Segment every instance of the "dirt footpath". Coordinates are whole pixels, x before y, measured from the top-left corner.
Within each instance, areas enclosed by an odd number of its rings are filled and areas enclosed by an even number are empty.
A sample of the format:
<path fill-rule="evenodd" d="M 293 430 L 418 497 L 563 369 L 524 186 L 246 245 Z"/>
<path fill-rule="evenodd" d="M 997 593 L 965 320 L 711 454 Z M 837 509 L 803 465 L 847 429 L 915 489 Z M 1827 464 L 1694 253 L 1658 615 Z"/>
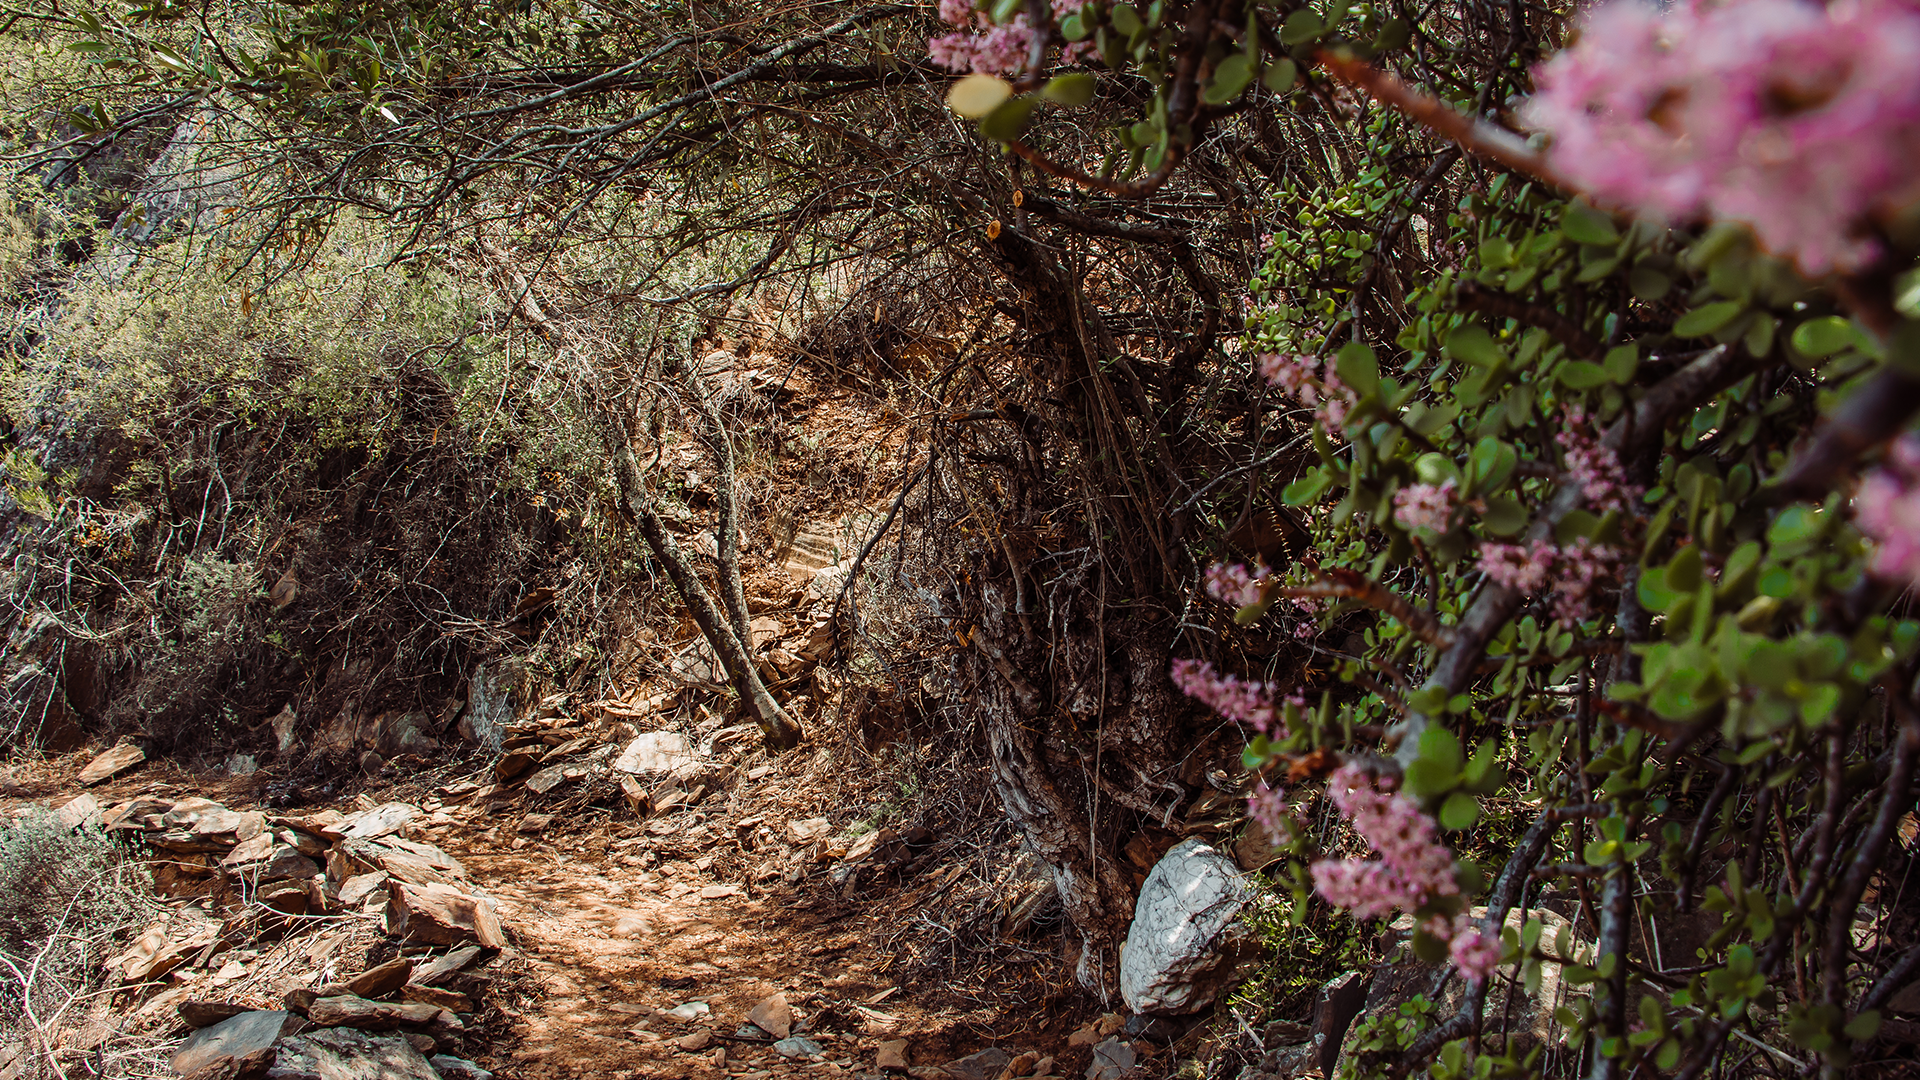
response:
<path fill-rule="evenodd" d="M 450 766 L 368 789 L 333 807 L 303 807 L 301 813 L 402 802 L 421 810 L 397 835 L 451 855 L 498 910 L 511 945 L 485 967 L 486 993 L 467 1022 L 464 1052 L 497 1075 L 508 1078 L 870 1076 L 930 1069 L 983 1050 L 996 1052 L 960 1068 L 965 1076 L 1005 1059 L 1025 1076 L 1070 1057 L 1064 1035 L 1089 1017 L 1090 1004 L 1067 985 L 1036 877 L 1002 822 L 945 830 L 854 827 L 813 812 L 832 805 L 846 819 L 862 804 L 845 768 L 824 751 L 800 751 L 770 760 L 742 743 L 717 790 L 641 812 L 615 787 L 598 803 L 589 784 L 563 798 L 536 799 L 527 790 L 484 784 L 491 771 Z M 147 1067 L 121 1075 L 171 1075 L 162 1062 L 189 1029 L 176 1012 L 181 1002 L 219 1000 L 258 1009 L 278 1008 L 286 993 L 369 969 L 395 956 L 376 898 L 336 914 L 311 917 L 228 949 L 214 949 L 108 999 L 89 1039 Z M 89 791 L 105 806 L 145 798 L 213 800 L 234 812 L 282 813 L 261 804 L 261 780 L 189 773 L 165 762 L 148 762 Z M 91 753 L 9 767 L 0 810 L 60 807 L 83 790 L 77 776 Z M 232 928 L 247 901 L 163 869 L 162 921 Z"/>

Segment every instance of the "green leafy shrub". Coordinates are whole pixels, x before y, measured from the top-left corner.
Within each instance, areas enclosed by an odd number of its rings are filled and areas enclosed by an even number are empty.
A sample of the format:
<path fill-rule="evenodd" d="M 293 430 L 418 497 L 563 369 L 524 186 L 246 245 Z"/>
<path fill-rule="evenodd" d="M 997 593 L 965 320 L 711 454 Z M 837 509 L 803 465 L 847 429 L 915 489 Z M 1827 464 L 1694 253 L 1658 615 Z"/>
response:
<path fill-rule="evenodd" d="M 149 922 L 155 912 L 146 871 L 96 827 L 69 828 L 49 811 L 37 809 L 0 829 L 0 1015 L 28 1050 L 28 1069 L 37 1068 L 35 1054 L 46 1049 L 35 1040 L 46 1040 L 63 1022 L 88 1013 L 82 998 L 100 979 L 102 962 L 125 948 L 132 935 Z"/>

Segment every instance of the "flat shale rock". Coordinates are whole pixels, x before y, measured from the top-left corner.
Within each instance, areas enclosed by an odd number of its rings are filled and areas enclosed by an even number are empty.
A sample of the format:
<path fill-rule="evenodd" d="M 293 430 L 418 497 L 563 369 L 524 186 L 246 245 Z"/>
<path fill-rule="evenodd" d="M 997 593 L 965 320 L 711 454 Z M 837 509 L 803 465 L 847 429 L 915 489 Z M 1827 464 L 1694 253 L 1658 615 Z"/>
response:
<path fill-rule="evenodd" d="M 221 859 L 221 869 L 230 872 L 254 871 L 272 857 L 276 847 L 274 839 L 270 833 L 263 832 L 238 844 Z"/>
<path fill-rule="evenodd" d="M 193 835 L 221 845 L 235 844 L 249 840 L 260 835 L 265 827 L 265 817 L 262 813 L 219 809 L 200 816 L 192 826 Z"/>
<path fill-rule="evenodd" d="M 792 1010 L 784 994 L 775 993 L 758 1002 L 747 1015 L 748 1022 L 773 1035 L 775 1039 L 785 1039 L 791 1035 L 792 1021 Z"/>
<path fill-rule="evenodd" d="M 209 1027 L 252 1010 L 245 1006 L 232 1003 L 188 999 L 177 1003 L 176 1010 L 183 1021 L 197 1029 Z"/>
<path fill-rule="evenodd" d="M 692 754 L 686 737 L 676 732 L 657 731 L 642 734 L 633 739 L 613 762 L 612 767 L 615 771 L 637 775 L 660 775 L 675 776 L 698 768 L 698 759 Z"/>
<path fill-rule="evenodd" d="M 146 752 L 134 743 L 121 743 L 97 756 L 79 774 L 79 782 L 86 787 L 101 783 L 146 760 Z"/>
<path fill-rule="evenodd" d="M 440 988 L 413 984 L 407 984 L 401 991 L 402 1000 L 411 1003 L 431 1005 L 445 1010 L 451 1013 L 465 1013 L 473 1011 L 473 1002 L 468 995 Z"/>
<path fill-rule="evenodd" d="M 340 886 L 338 897 L 342 906 L 346 908 L 356 907 L 371 895 L 385 887 L 391 876 L 385 871 L 376 871 L 371 873 L 356 875 L 347 878 Z"/>
<path fill-rule="evenodd" d="M 404 803 L 390 802 L 350 817 L 341 830 L 341 838 L 367 840 L 380 838 L 398 831 L 420 813 L 419 808 Z"/>
<path fill-rule="evenodd" d="M 170 1064 L 177 1073 L 187 1075 L 215 1066 L 224 1060 L 241 1058 L 271 1048 L 278 1041 L 290 1018 L 290 1014 L 283 1011 L 244 1012 L 199 1030 L 185 1041 L 173 1054 Z"/>
<path fill-rule="evenodd" d="M 414 966 L 413 961 L 402 958 L 379 965 L 340 983 L 341 992 L 367 999 L 381 999 L 398 992 L 408 981 Z"/>
<path fill-rule="evenodd" d="M 316 998 L 307 1008 L 306 1017 L 316 1026 L 329 1028 L 348 1027 L 366 1031 L 388 1031 L 404 1028 L 421 1028 L 436 1024 L 444 1011 L 436 1006 L 373 1001 L 350 994 Z"/>
<path fill-rule="evenodd" d="M 276 826 L 282 826 L 308 833 L 327 841 L 341 840 L 350 819 L 335 810 L 322 810 L 309 813 L 289 815 L 279 815 L 270 819 L 270 823 Z"/>
<path fill-rule="evenodd" d="M 1131 1045 L 1116 1038 L 1109 1038 L 1093 1048 L 1092 1061 L 1086 1072 L 1087 1080 L 1119 1080 L 1130 1072 L 1136 1063 L 1136 1055 Z"/>
<path fill-rule="evenodd" d="M 440 1076 L 424 1056 L 403 1037 L 395 1035 L 374 1035 L 350 1029 L 330 1029 L 288 1039 L 280 1046 L 274 1066 L 267 1074 L 268 1080 L 441 1080 Z"/>
<path fill-rule="evenodd" d="M 493 1074 L 473 1062 L 448 1055 L 436 1055 L 430 1059 L 430 1063 L 444 1080 L 493 1080 Z"/>
<path fill-rule="evenodd" d="M 911 1065 L 908 1053 L 909 1045 L 906 1039 L 898 1039 L 879 1042 L 876 1047 L 876 1067 L 883 1070 L 906 1071 Z"/>
<path fill-rule="evenodd" d="M 482 947 L 476 945 L 460 948 L 440 957 L 417 966 L 409 979 L 410 983 L 423 986 L 436 986 L 476 963 L 485 951 Z"/>
<path fill-rule="evenodd" d="M 70 829 L 97 826 L 102 823 L 103 813 L 102 807 L 98 799 L 90 793 L 83 793 L 58 808 L 55 814 L 63 826 Z"/>
<path fill-rule="evenodd" d="M 484 947 L 498 949 L 507 947 L 508 943 L 491 900 L 466 894 L 450 886 L 437 884 L 415 886 L 399 881 L 389 881 L 385 927 L 389 934 L 416 943 L 453 945 L 475 942 Z"/>
<path fill-rule="evenodd" d="M 504 754 L 496 763 L 494 772 L 496 780 L 502 783 L 508 783 L 530 772 L 537 766 L 542 754 L 539 750 L 515 750 Z"/>
<path fill-rule="evenodd" d="M 348 862 L 367 869 L 385 871 L 393 879 L 415 885 L 439 884 L 459 885 L 467 881 L 467 871 L 459 861 L 436 846 L 394 837 L 386 837 L 376 841 L 345 840 L 339 848 Z"/>
<path fill-rule="evenodd" d="M 947 1075 L 958 1080 L 996 1080 L 1012 1061 L 1012 1055 L 996 1046 L 946 1063 L 943 1067 Z"/>

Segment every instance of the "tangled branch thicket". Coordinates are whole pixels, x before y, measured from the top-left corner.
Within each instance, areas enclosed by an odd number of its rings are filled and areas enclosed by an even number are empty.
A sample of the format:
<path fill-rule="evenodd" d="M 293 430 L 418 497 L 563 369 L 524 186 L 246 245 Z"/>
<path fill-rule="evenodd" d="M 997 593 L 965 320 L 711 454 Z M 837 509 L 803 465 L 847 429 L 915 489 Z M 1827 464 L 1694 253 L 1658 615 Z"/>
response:
<path fill-rule="evenodd" d="M 755 672 L 732 527 L 759 455 L 781 445 L 779 402 L 718 401 L 696 357 L 749 317 L 786 357 L 857 384 L 914 429 L 890 523 L 907 538 L 841 602 L 844 671 L 891 687 L 896 706 L 977 725 L 1001 805 L 1054 880 L 1084 987 L 1108 994 L 1133 897 L 1122 848 L 1248 786 L 1235 762 L 1256 767 L 1250 810 L 1279 848 L 1269 932 L 1345 936 L 1344 915 L 1407 912 L 1434 988 L 1357 1038 L 1354 1075 L 1714 1075 L 1912 1064 L 1884 1009 L 1920 966 L 1908 878 L 1920 719 L 1903 538 L 1920 452 L 1894 440 L 1919 408 L 1912 205 L 1848 219 L 1845 272 L 1811 278 L 1737 222 L 1660 224 L 1595 208 L 1512 126 L 1538 64 L 1570 36 L 1572 5 L 1190 3 L 941 5 L 942 60 L 982 69 L 955 105 L 983 114 L 975 127 L 942 107 L 946 74 L 925 59 L 935 11 L 896 5 L 701 10 L 679 20 L 527 2 L 482 20 L 435 5 L 261 5 L 243 24 L 217 3 L 17 20 L 16 160 L 48 184 L 95 175 L 162 129 L 193 144 L 224 221 L 193 255 L 245 285 L 243 305 L 286 294 L 341 252 L 377 251 L 385 274 L 470 300 L 430 316 L 408 351 L 360 353 L 372 390 L 297 416 L 374 400 L 396 415 L 328 485 L 358 513 L 429 492 L 402 475 L 518 477 L 512 512 L 488 495 L 463 511 L 498 525 L 505 574 L 481 596 L 429 596 L 415 562 L 384 593 L 411 605 L 379 640 L 433 633 L 377 662 L 418 670 L 416 701 L 452 685 L 457 627 L 504 624 L 531 551 L 578 544 L 540 569 L 567 580 L 566 618 L 586 618 L 657 572 L 678 592 L 771 742 L 801 730 Z M 287 414 L 221 410 L 220 390 L 167 401 L 178 426 L 128 450 L 144 576 L 95 584 L 201 629 L 157 580 L 167 557 L 216 584 L 270 551 L 272 528 L 201 552 L 212 491 L 245 463 L 220 456 Z M 656 464 L 670 428 L 692 433 L 723 475 L 713 565 L 688 558 L 660 523 L 675 494 Z M 1753 82 L 1755 124 L 1804 119 L 1912 75 L 1836 64 L 1800 70 L 1786 49 L 1780 80 Z M 1551 966 L 1573 988 L 1550 1048 L 1492 996 L 1521 994 Z M 1904 34 L 1911 12 L 1889 3 L 1795 11 L 1812 31 L 1862 16 Z M 371 608 L 344 606 L 311 656 L 344 657 Z M 605 678 L 607 646 L 551 668 L 554 680 Z M 1666 104 L 1622 123 L 1693 122 Z M 266 365 L 274 350 L 242 337 L 232 355 Z M 366 562 L 334 587 L 393 572 Z M 106 627 L 67 617 L 69 641 Z M 13 437 L 45 436 L 27 409 Z"/>

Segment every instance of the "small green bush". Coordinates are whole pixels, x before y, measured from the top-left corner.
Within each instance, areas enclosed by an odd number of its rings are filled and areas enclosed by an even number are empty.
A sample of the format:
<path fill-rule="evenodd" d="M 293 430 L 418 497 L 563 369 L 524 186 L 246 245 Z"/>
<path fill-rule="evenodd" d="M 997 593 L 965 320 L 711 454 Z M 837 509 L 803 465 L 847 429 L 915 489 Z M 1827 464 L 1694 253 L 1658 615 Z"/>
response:
<path fill-rule="evenodd" d="M 0 829 L 0 1016 L 19 1017 L 26 1003 L 45 1021 L 48 1005 L 55 1009 L 97 977 L 104 959 L 123 948 L 127 935 L 148 921 L 153 910 L 145 869 L 125 856 L 103 833 L 93 828 L 69 829 L 50 811 L 38 810 Z"/>

